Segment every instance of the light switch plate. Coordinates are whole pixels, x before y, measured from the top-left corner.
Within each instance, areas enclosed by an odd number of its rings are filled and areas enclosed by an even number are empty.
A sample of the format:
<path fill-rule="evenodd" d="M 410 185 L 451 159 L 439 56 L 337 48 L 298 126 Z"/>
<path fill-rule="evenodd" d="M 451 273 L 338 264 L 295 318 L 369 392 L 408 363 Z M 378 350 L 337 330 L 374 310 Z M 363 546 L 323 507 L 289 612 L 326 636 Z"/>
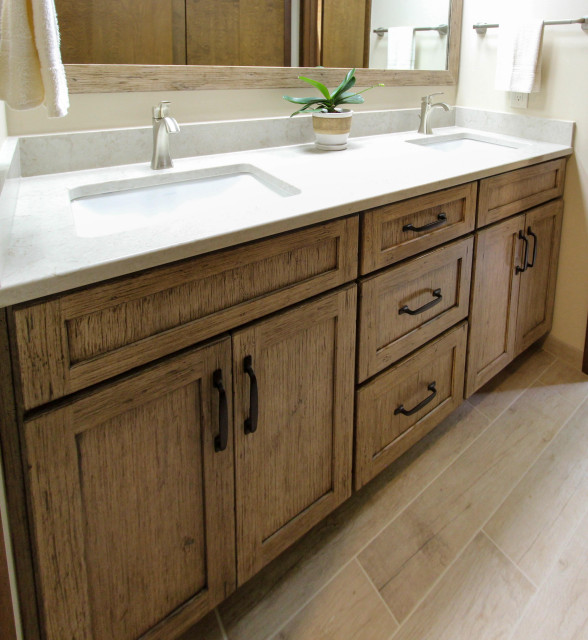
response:
<path fill-rule="evenodd" d="M 510 94 L 511 98 L 510 103 L 511 107 L 518 108 L 526 109 L 528 107 L 528 103 L 529 93 L 511 92 Z"/>

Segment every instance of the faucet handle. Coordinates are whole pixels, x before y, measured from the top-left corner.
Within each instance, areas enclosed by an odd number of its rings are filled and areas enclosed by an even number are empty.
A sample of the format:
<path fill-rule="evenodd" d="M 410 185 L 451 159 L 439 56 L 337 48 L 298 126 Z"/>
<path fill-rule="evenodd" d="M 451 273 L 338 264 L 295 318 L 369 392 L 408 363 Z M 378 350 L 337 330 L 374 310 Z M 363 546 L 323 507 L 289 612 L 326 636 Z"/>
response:
<path fill-rule="evenodd" d="M 440 95 L 444 95 L 444 92 L 435 92 L 433 93 L 422 97 L 422 102 L 425 102 L 427 105 L 431 105 L 431 100 L 433 96 Z"/>
<path fill-rule="evenodd" d="M 169 116 L 169 109 L 170 101 L 161 101 L 159 105 L 153 107 L 153 117 L 156 119 L 161 119 L 165 117 Z"/>

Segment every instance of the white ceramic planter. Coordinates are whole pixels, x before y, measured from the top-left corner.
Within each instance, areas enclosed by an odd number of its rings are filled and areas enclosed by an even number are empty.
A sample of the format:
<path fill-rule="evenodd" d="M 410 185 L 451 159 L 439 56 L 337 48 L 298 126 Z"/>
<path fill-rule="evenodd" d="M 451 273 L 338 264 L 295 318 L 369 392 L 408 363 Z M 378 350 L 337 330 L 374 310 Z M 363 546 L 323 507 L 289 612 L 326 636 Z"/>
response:
<path fill-rule="evenodd" d="M 313 113 L 312 116 L 317 148 L 325 150 L 344 150 L 347 146 L 347 142 L 351 127 L 352 115 L 352 110 L 345 109 L 340 112 L 332 113 Z"/>

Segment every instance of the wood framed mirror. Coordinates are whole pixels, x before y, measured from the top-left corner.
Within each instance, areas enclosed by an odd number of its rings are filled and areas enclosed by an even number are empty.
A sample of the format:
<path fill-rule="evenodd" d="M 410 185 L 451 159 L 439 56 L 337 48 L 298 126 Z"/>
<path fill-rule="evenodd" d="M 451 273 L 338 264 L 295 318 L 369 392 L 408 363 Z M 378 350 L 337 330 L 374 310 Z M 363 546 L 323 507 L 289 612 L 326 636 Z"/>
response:
<path fill-rule="evenodd" d="M 449 11 L 445 69 L 383 69 L 361 68 L 352 60 L 340 59 L 341 64 L 327 68 L 312 66 L 274 66 L 266 66 L 247 64 L 243 66 L 215 64 L 210 65 L 156 64 L 66 64 L 66 69 L 70 93 L 101 93 L 147 91 L 169 91 L 207 89 L 242 89 L 303 87 L 298 75 L 310 75 L 330 86 L 338 84 L 349 67 L 357 66 L 357 86 L 367 86 L 381 82 L 389 86 L 455 85 L 458 73 L 463 0 L 449 0 Z M 323 62 L 319 54 L 312 55 L 313 48 L 326 34 L 324 25 L 317 30 L 314 12 L 311 26 L 305 22 L 305 13 L 300 13 L 300 24 L 294 26 L 300 35 L 299 49 L 301 62 Z M 88 3 L 60 0 L 57 4 L 58 14 L 61 1 L 63 9 L 67 4 L 78 9 L 69 15 L 63 11 L 59 17 L 63 43 L 62 47 L 64 62 L 73 58 L 67 48 L 67 30 L 76 24 L 82 24 L 87 31 L 89 22 L 79 13 Z M 368 33 L 373 39 L 374 25 L 370 21 L 372 0 L 362 0 L 364 15 L 362 28 L 365 35 L 362 44 L 355 47 L 366 63 L 368 54 Z M 171 13 L 171 24 L 186 24 L 186 10 L 202 0 L 169 0 L 175 8 Z M 181 58 L 183 50 L 188 52 L 190 35 L 185 35 L 169 46 L 169 56 L 173 62 Z M 311 11 L 323 12 L 329 0 L 287 0 L 286 6 L 310 6 Z M 347 13 L 341 29 L 336 29 L 335 37 L 344 42 L 348 36 L 344 25 L 353 25 L 357 22 Z M 105 30 L 88 34 L 80 41 L 85 48 L 92 46 Z M 289 42 L 290 15 L 282 14 L 284 41 Z M 213 0 L 215 4 L 235 8 L 234 0 Z M 130 23 L 115 26 L 124 41 L 124 32 L 130 28 Z M 159 26 L 157 15 L 148 15 L 149 25 Z M 290 61 L 290 53 L 286 46 L 283 56 L 284 65 Z M 350 9 L 345 2 L 338 0 L 333 6 L 344 6 L 346 13 Z M 201 30 L 197 39 L 201 45 L 205 32 Z M 239 57 L 247 63 L 248 57 L 244 54 Z M 209 42 L 205 47 L 209 52 L 213 45 Z M 263 24 L 258 24 L 257 28 L 263 28 Z M 330 60 L 339 61 L 331 56 Z"/>

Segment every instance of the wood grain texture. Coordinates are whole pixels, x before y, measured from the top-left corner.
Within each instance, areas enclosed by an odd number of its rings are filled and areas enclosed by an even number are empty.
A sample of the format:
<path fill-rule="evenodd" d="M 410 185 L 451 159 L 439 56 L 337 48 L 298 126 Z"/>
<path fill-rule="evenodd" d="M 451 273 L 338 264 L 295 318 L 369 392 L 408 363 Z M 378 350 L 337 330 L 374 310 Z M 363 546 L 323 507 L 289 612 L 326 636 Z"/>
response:
<path fill-rule="evenodd" d="M 362 381 L 387 367 L 466 317 L 469 309 L 471 269 L 473 254 L 473 238 L 468 238 L 431 252 L 374 276 L 361 280 L 360 287 L 358 382 Z M 399 310 L 405 306 L 414 310 L 436 299 L 431 293 L 439 288 L 442 296 L 440 303 L 417 315 L 399 314 Z"/>
<path fill-rule="evenodd" d="M 532 638 L 534 640 L 583 640 L 588 634 L 588 516 L 586 516 L 561 554 L 544 584 L 526 611 L 520 623 L 513 632 L 512 639 Z"/>
<path fill-rule="evenodd" d="M 30 540 L 29 517 L 28 519 L 25 475 L 21 447 L 21 423 L 22 413 L 18 408 L 16 398 L 17 392 L 13 385 L 13 381 L 7 309 L 0 309 L 0 453 L 2 457 L 7 508 L 10 525 L 11 541 L 23 632 L 27 640 L 40 640 L 40 632 L 33 558 Z"/>
<path fill-rule="evenodd" d="M 4 531 L 4 524 L 0 513 L 0 637 L 4 640 L 17 640 L 14 613 L 14 607 L 12 597 L 5 542 Z"/>
<path fill-rule="evenodd" d="M 472 280 L 472 295 L 470 305 L 470 330 L 468 348 L 466 387 L 465 394 L 467 398 L 488 381 L 514 358 L 515 353 L 517 304 L 521 279 L 515 268 L 522 265 L 522 248 L 523 242 L 519 237 L 519 233 L 524 231 L 524 216 L 520 215 L 476 234 L 475 256 Z"/>
<path fill-rule="evenodd" d="M 322 39 L 321 64 L 326 67 L 337 67 L 360 68 L 367 65 L 364 60 L 366 21 L 366 0 L 347 0 L 343 3 L 338 0 L 323 0 L 322 15 Z"/>
<path fill-rule="evenodd" d="M 218 368 L 230 372 L 230 341 L 225 339 L 130 376 L 68 404 L 24 422 L 39 580 L 43 597 L 45 628 L 48 640 L 72 637 L 96 640 L 129 639 L 161 640 L 178 636 L 229 594 L 235 585 L 233 537 L 226 534 L 234 522 L 232 445 L 218 455 L 214 450 L 214 438 L 218 430 L 218 401 L 212 385 L 212 372 Z M 230 376 L 225 376 L 225 385 L 230 398 Z"/>
<path fill-rule="evenodd" d="M 356 289 L 355 285 L 260 322 L 233 335 L 233 348 L 235 384 L 237 548 L 239 585 L 244 582 L 330 512 L 350 495 L 353 434 L 353 398 Z M 243 424 L 250 413 L 250 379 L 242 369 L 245 356 L 251 356 L 259 390 L 259 421 L 256 433 L 244 434 Z"/>
<path fill-rule="evenodd" d="M 344 564 L 348 562 L 409 504 L 448 466 L 473 442 L 488 425 L 487 419 L 466 401 L 430 433 L 387 469 L 360 491 L 355 493 L 333 513 L 238 590 L 219 609 L 229 640 L 256 640 L 269 637 L 292 617 L 323 587 L 333 578 Z"/>
<path fill-rule="evenodd" d="M 562 551 L 571 532 L 575 530 L 588 508 L 588 401 L 586 401 L 534 464 L 507 499 L 484 527 L 485 531 L 491 538 L 523 571 L 537 585 L 541 584 Z M 584 383 L 585 398 L 588 395 L 588 379 Z"/>
<path fill-rule="evenodd" d="M 475 217 L 477 183 L 476 182 L 444 190 L 366 211 L 361 217 L 362 233 L 361 258 L 361 275 L 399 261 L 470 232 L 474 229 Z M 404 231 L 402 227 L 410 223 L 417 227 L 435 222 L 441 212 L 446 215 L 447 221 L 430 230 L 420 232 L 408 230 Z"/>
<path fill-rule="evenodd" d="M 517 316 L 517 331 L 515 353 L 520 353 L 551 330 L 553 316 L 563 210 L 563 201 L 559 199 L 527 212 L 525 220 L 525 232 L 530 242 L 529 259 L 531 263 L 532 254 L 537 253 L 534 265 L 521 274 Z M 531 236 L 531 232 L 536 235 L 536 240 Z"/>
<path fill-rule="evenodd" d="M 555 198 L 560 197 L 563 193 L 565 174 L 566 158 L 556 160 L 520 169 L 481 180 L 480 184 L 478 208 L 478 228 L 487 225 Z"/>
<path fill-rule="evenodd" d="M 395 616 L 402 623 L 414 609 L 498 507 L 575 410 L 560 393 L 538 383 L 528 389 L 496 420 L 482 433 L 480 437 L 390 524 L 376 538 L 358 557 Z"/>
<path fill-rule="evenodd" d="M 398 640 L 430 639 L 445 640 L 508 640 L 513 626 L 516 622 L 534 593 L 534 587 L 502 553 L 488 539 L 484 534 L 478 534 L 420 607 L 414 613 L 394 638 Z"/>
<path fill-rule="evenodd" d="M 388 610 L 356 561 L 353 561 L 331 582 L 321 591 L 291 620 L 274 636 L 275 640 L 329 640 L 335 638 L 339 640 L 388 640 L 399 626 Z"/>
<path fill-rule="evenodd" d="M 357 217 L 350 217 L 265 240 L 142 272 L 53 298 L 49 302 L 23 305 L 13 310 L 25 407 L 30 408 L 80 389 L 284 307 L 353 279 L 357 272 Z"/>
<path fill-rule="evenodd" d="M 355 488 L 358 489 L 380 472 L 444 419 L 463 401 L 463 382 L 467 336 L 467 323 L 463 323 L 440 338 L 419 350 L 395 366 L 381 374 L 358 390 L 356 399 Z M 437 393 L 429 403 L 414 415 L 408 416 L 401 414 L 395 415 L 395 410 L 401 405 L 410 410 L 432 394 L 427 385 L 435 381 Z"/>
<path fill-rule="evenodd" d="M 56 0 L 56 8 L 59 21 L 62 46 L 62 56 L 64 63 L 99 64 L 127 64 L 150 65 L 185 64 L 185 51 L 182 59 L 177 57 L 177 47 L 174 43 L 174 36 L 179 32 L 186 31 L 183 23 L 183 13 L 176 0 L 103 0 L 99 2 L 77 2 L 70 0 Z M 79 33 L 83 24 L 83 34 Z"/>

